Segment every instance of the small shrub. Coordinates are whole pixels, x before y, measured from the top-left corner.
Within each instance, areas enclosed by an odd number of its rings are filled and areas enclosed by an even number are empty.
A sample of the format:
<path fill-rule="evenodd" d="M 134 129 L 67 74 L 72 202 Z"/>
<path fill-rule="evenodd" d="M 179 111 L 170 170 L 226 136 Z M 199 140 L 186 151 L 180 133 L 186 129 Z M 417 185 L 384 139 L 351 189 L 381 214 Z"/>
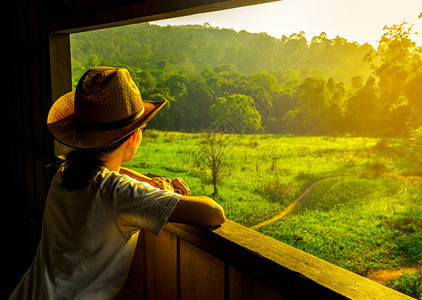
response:
<path fill-rule="evenodd" d="M 267 199 L 273 202 L 284 203 L 286 199 L 290 197 L 292 190 L 292 184 L 289 182 L 285 183 L 279 181 L 278 177 L 276 177 L 274 181 L 267 182 L 263 183 L 261 183 L 261 188 L 257 191 Z"/>
<path fill-rule="evenodd" d="M 373 172 L 377 174 L 380 174 L 387 171 L 387 167 L 382 163 L 378 161 L 375 161 L 371 163 L 368 163 L 368 169 Z"/>
<path fill-rule="evenodd" d="M 410 138 L 408 139 L 409 153 L 413 157 L 420 162 L 422 161 L 422 150 L 421 152 L 422 146 L 422 125 L 421 127 L 414 129 L 411 130 L 410 134 Z"/>
<path fill-rule="evenodd" d="M 308 179 L 309 176 L 308 175 L 304 170 L 300 169 L 299 169 L 297 173 L 297 174 L 296 178 L 300 180 L 303 180 Z"/>
<path fill-rule="evenodd" d="M 383 153 L 388 152 L 388 147 L 386 143 L 386 140 L 383 139 L 377 143 L 374 147 L 374 150 L 380 153 Z"/>
<path fill-rule="evenodd" d="M 194 161 L 196 165 L 201 167 L 201 168 L 210 170 L 214 189 L 213 195 L 216 196 L 218 193 L 218 187 L 223 176 L 223 171 L 227 165 L 225 158 L 226 150 L 232 145 L 234 141 L 230 139 L 227 135 L 223 134 L 210 133 L 208 134 L 203 134 L 201 139 L 196 146 L 195 150 L 190 149 L 189 152 Z"/>
<path fill-rule="evenodd" d="M 400 292 L 413 297 L 417 299 L 422 299 L 422 270 L 421 270 L 413 274 L 406 273 L 386 283 L 387 286 Z"/>
<path fill-rule="evenodd" d="M 144 133 L 145 137 L 147 137 L 153 139 L 154 139 L 160 136 L 160 131 L 152 129 L 149 130 L 148 130 Z"/>

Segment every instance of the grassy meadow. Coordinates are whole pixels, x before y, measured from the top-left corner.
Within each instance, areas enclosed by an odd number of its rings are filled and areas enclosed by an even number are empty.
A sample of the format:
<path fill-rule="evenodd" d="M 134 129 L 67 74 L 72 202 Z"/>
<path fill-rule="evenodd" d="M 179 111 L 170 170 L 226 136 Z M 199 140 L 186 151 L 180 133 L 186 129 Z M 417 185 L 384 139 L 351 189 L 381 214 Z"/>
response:
<path fill-rule="evenodd" d="M 411 266 L 420 270 L 422 262 L 422 159 L 419 154 L 408 154 L 406 139 L 330 136 L 225 135 L 230 142 L 225 154 L 218 195 L 213 195 L 211 172 L 195 160 L 195 154 L 203 145 L 204 134 L 196 133 L 162 132 L 147 129 L 136 157 L 127 166 L 145 174 L 150 173 L 172 178 L 181 176 L 189 185 L 193 194 L 211 196 L 224 207 L 227 218 L 248 227 L 252 227 L 278 214 L 302 194 L 304 190 L 317 180 L 321 180 L 295 208 L 282 218 L 255 230 L 342 267 L 364 276 L 378 270 L 392 270 Z M 421 270 L 404 278 L 384 283 L 417 298 L 422 298 Z"/>

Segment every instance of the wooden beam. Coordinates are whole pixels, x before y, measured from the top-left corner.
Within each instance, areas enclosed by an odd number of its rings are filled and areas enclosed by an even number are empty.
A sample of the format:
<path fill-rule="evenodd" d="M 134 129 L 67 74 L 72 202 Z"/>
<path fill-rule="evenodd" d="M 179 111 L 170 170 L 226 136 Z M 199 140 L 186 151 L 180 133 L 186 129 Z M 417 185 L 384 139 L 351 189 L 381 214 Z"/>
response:
<path fill-rule="evenodd" d="M 205 251 L 209 254 L 232 266 L 241 272 L 275 291 L 292 298 L 309 299 L 408 299 L 412 298 L 321 259 L 238 224 L 227 220 L 222 226 L 214 229 L 205 229 L 187 225 L 171 223 L 167 224 L 166 229 L 186 241 Z"/>
<path fill-rule="evenodd" d="M 70 35 L 67 33 L 50 33 L 49 37 L 50 59 L 51 85 L 51 93 L 52 97 L 50 106 L 61 96 L 72 90 L 72 75 L 71 62 L 70 39 Z M 68 153 L 71 149 L 55 141 L 55 155 L 58 156 Z"/>
<path fill-rule="evenodd" d="M 72 87 L 71 74 L 72 74 L 71 65 L 70 38 L 68 34 L 51 33 L 49 38 L 50 48 L 50 60 L 51 82 L 52 96 L 51 103 L 64 94 L 71 91 Z"/>
<path fill-rule="evenodd" d="M 101 1 L 92 0 L 88 1 L 61 1 L 62 5 L 57 5 L 57 1 L 53 1 L 48 18 L 49 28 L 49 32 L 73 33 L 118 26 L 164 19 L 227 9 L 276 1 L 277 0 L 178 0 L 180 1 L 168 0 L 118 1 Z M 98 2 L 98 5 L 92 5 Z"/>

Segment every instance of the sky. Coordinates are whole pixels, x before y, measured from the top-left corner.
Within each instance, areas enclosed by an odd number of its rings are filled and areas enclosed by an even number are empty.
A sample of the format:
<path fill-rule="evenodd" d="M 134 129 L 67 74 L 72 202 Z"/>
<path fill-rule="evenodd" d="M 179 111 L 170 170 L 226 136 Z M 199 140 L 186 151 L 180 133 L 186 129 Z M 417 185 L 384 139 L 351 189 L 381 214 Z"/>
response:
<path fill-rule="evenodd" d="M 209 13 L 205 13 L 153 22 L 150 23 L 163 26 L 168 25 L 203 24 L 207 22 L 213 27 L 226 28 L 231 28 L 237 31 L 243 30 L 256 33 L 264 32 L 277 38 L 304 31 L 308 41 L 322 32 L 326 33 L 328 38 L 332 39 L 338 36 L 345 38 L 350 42 L 357 42 L 361 44 L 368 43 L 376 48 L 379 40 L 383 33 L 383 26 L 400 24 L 405 21 L 413 25 L 411 38 L 418 46 L 422 46 L 422 19 L 417 19 L 422 10 L 422 0 L 296 0 L 284 0 L 270 3 L 256 5 Z"/>

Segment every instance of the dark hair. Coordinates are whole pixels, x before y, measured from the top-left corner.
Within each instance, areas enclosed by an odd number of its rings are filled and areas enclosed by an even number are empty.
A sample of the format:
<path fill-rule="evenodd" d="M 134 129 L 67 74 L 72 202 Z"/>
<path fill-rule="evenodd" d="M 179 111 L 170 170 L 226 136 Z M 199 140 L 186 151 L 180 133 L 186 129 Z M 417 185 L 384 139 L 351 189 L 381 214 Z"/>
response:
<path fill-rule="evenodd" d="M 66 159 L 62 165 L 62 178 L 63 178 L 61 186 L 69 191 L 80 190 L 88 186 L 96 177 L 98 173 L 104 165 L 104 162 L 98 158 L 99 154 L 110 153 L 114 151 L 127 140 L 128 140 L 131 135 L 131 133 L 122 139 L 104 148 L 94 150 L 76 149 L 66 155 Z"/>

